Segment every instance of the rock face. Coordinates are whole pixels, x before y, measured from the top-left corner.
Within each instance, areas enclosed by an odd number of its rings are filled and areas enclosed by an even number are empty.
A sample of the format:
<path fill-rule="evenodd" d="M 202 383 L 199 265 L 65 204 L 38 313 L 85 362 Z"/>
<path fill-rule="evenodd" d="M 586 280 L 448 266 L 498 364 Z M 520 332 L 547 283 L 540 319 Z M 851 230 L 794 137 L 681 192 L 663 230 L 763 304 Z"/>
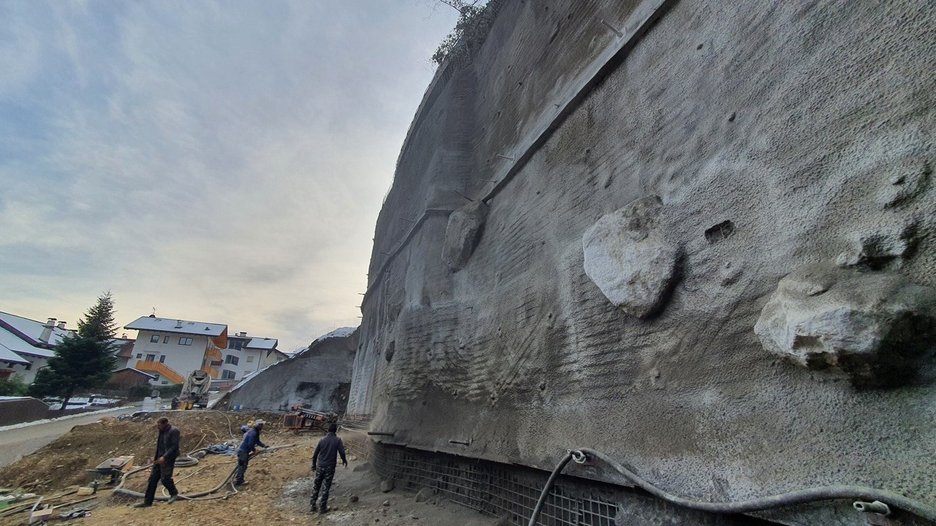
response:
<path fill-rule="evenodd" d="M 477 201 L 456 210 L 450 215 L 445 233 L 443 252 L 442 257 L 447 266 L 454 272 L 459 270 L 466 264 L 479 240 L 489 208 L 481 201 Z"/>
<path fill-rule="evenodd" d="M 925 2 L 784 2 L 724 1 L 500 0 L 490 34 L 469 60 L 443 65 L 425 96 L 400 153 L 394 182 L 377 221 L 348 412 L 366 415 L 384 443 L 552 471 L 563 451 L 584 445 L 606 453 L 672 493 L 714 502 L 745 500 L 805 487 L 869 484 L 936 504 L 936 472 L 929 461 L 936 444 L 936 361 L 912 326 L 927 323 L 923 287 L 936 287 L 936 189 L 930 173 L 936 159 L 936 91 L 932 87 L 935 11 Z M 785 524 L 863 525 L 846 503 L 777 510 L 769 519 Z M 570 465 L 570 475 L 623 484 L 612 471 Z M 827 261 L 813 279 L 791 271 Z M 817 368 L 809 370 L 782 362 L 779 356 Z"/>
<path fill-rule="evenodd" d="M 665 240 L 659 224 L 663 204 L 658 196 L 649 196 L 634 201 L 618 211 L 604 216 L 585 232 L 583 239 L 585 272 L 610 302 L 632 316 L 645 318 L 655 313 L 661 306 L 666 294 L 673 283 L 678 257 L 678 248 Z"/>
<path fill-rule="evenodd" d="M 889 387 L 911 382 L 924 359 L 932 357 L 936 351 L 936 290 L 906 282 L 902 276 L 884 272 L 864 272 L 841 268 L 828 264 L 815 264 L 798 269 L 783 279 L 763 309 L 754 329 L 765 349 L 809 369 L 838 371 L 848 376 L 859 387 Z"/>
<path fill-rule="evenodd" d="M 237 385 L 230 393 L 226 406 L 240 405 L 245 409 L 282 411 L 294 404 L 303 404 L 312 410 L 344 412 L 347 404 L 358 332 L 352 328 L 341 328 L 317 338 L 307 349 L 294 354 L 289 358 L 259 371 Z"/>

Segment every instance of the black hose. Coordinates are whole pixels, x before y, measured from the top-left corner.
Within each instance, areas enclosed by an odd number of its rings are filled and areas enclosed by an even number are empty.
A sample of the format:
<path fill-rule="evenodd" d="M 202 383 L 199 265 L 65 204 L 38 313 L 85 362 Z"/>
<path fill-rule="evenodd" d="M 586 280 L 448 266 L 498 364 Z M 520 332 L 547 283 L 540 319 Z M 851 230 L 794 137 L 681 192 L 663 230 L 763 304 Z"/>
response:
<path fill-rule="evenodd" d="M 893 492 L 860 486 L 850 486 L 842 485 L 818 487 L 799 490 L 745 501 L 716 503 L 690 500 L 663 491 L 606 455 L 591 449 L 583 448 L 569 453 L 557 467 L 560 471 L 575 453 L 580 452 L 588 457 L 600 460 L 614 469 L 645 491 L 659 498 L 683 507 L 715 513 L 741 513 L 765 510 L 822 500 L 851 499 L 875 500 L 899 508 L 930 521 L 936 522 L 936 509 L 925 504 Z M 551 481 L 557 473 L 554 471 Z"/>
<path fill-rule="evenodd" d="M 546 499 L 556 479 L 568 463 L 573 457 L 573 451 L 569 451 L 552 472 L 543 489 L 538 500 L 528 523 L 528 526 L 535 526 L 537 520 L 544 505 Z"/>

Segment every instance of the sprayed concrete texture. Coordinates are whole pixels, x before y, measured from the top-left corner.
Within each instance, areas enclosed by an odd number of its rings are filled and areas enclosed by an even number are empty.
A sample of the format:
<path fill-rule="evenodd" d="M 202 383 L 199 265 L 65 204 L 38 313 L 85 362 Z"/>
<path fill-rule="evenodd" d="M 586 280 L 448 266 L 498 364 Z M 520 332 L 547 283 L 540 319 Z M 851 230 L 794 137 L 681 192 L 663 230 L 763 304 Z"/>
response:
<path fill-rule="evenodd" d="M 358 332 L 353 329 L 339 329 L 317 339 L 305 350 L 295 354 L 286 360 L 272 364 L 239 384 L 231 391 L 227 406 L 239 405 L 244 409 L 283 411 L 296 403 L 317 411 L 345 412 L 347 404 Z"/>
<path fill-rule="evenodd" d="M 379 216 L 349 411 L 372 416 L 371 430 L 394 434 L 382 441 L 550 470 L 568 448 L 589 447 L 606 452 L 670 493 L 710 501 L 734 501 L 819 485 L 846 484 L 882 488 L 936 506 L 936 368 L 931 309 L 936 278 L 936 195 L 933 188 L 936 46 L 936 12 L 924 2 L 724 2 L 709 0 L 618 2 L 592 0 L 500 1 L 492 31 L 473 59 L 442 68 L 423 100 L 399 159 L 393 187 Z M 865 524 L 865 518 L 841 502 L 774 511 L 765 517 L 789 524 Z M 569 467 L 571 473 L 609 482 L 626 482 L 610 469 Z M 449 221 L 449 215 L 471 203 L 485 203 L 487 212 Z M 633 204 L 657 195 L 659 207 Z"/>

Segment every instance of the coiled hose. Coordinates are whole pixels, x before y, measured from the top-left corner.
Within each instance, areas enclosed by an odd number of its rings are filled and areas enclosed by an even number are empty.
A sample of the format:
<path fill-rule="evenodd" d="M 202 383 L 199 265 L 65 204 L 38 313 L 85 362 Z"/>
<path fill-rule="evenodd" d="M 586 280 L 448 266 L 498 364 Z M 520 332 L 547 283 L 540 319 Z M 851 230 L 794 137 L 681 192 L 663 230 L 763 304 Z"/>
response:
<path fill-rule="evenodd" d="M 586 447 L 575 450 L 570 450 L 555 468 L 548 480 L 533 511 L 528 526 L 535 526 L 545 500 L 555 480 L 571 459 L 582 465 L 590 459 L 597 459 L 611 467 L 643 490 L 657 497 L 679 506 L 707 512 L 733 514 L 766 510 L 816 501 L 838 499 L 861 499 L 875 501 L 902 509 L 919 517 L 936 523 L 936 509 L 930 506 L 893 492 L 860 486 L 839 485 L 810 488 L 744 501 L 717 503 L 691 500 L 674 495 L 660 489 L 606 455 Z M 861 510 L 866 508 L 865 503 L 855 503 L 855 508 Z"/>

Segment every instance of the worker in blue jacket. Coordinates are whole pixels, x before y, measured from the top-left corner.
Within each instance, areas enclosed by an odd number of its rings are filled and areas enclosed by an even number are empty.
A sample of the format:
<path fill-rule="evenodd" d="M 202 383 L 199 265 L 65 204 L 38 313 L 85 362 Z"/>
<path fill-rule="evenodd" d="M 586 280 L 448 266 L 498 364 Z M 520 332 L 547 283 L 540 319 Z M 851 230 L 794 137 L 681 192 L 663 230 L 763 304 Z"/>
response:
<path fill-rule="evenodd" d="M 262 430 L 265 423 L 263 419 L 258 419 L 248 430 L 245 434 L 242 442 L 237 451 L 237 455 L 238 463 L 234 483 L 236 487 L 248 483 L 244 480 L 244 476 L 247 469 L 250 456 L 258 446 L 264 448 L 269 447 L 261 441 L 260 436 Z"/>
<path fill-rule="evenodd" d="M 330 423 L 327 435 L 320 440 L 315 449 L 312 460 L 312 470 L 316 473 L 313 485 L 313 493 L 310 500 L 310 508 L 312 512 L 319 511 L 323 514 L 328 512 L 327 503 L 333 478 L 337 464 L 337 458 L 340 454 L 343 465 L 348 466 L 344 446 L 342 440 L 336 436 L 338 424 Z M 317 501 L 321 489 L 321 506 L 317 508 Z"/>

